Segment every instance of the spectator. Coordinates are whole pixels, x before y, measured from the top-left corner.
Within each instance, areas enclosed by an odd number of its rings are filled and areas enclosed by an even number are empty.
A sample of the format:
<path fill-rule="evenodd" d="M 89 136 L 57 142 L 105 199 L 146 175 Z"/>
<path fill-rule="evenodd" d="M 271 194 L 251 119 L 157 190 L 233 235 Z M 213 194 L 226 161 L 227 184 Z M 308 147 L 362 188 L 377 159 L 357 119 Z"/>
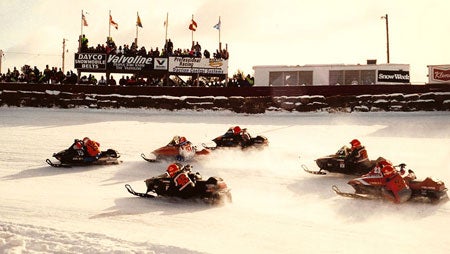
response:
<path fill-rule="evenodd" d="M 103 74 L 97 84 L 100 85 L 107 85 L 106 80 L 105 81 Z"/>

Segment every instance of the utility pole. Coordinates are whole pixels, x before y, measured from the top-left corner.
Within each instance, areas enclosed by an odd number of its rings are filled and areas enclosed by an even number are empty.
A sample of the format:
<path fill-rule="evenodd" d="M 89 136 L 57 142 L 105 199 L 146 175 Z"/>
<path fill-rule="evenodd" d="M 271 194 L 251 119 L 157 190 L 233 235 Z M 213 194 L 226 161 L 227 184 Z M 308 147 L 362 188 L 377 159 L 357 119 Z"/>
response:
<path fill-rule="evenodd" d="M 63 38 L 63 45 L 62 60 L 62 72 L 65 73 L 65 51 L 66 53 L 65 47 L 65 43 L 67 39 Z"/>
<path fill-rule="evenodd" d="M 382 16 L 381 19 L 385 19 L 386 27 L 386 36 L 387 44 L 386 42 L 387 46 L 387 63 L 390 63 L 390 59 L 389 44 L 389 27 L 388 14 L 385 14 L 385 16 Z"/>

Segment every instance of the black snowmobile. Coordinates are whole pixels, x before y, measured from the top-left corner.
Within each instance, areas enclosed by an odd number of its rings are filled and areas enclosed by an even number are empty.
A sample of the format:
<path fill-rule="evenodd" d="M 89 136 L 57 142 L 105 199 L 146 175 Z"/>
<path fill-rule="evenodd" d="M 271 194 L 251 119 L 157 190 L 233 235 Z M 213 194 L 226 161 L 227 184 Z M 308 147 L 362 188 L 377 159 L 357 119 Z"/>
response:
<path fill-rule="evenodd" d="M 350 148 L 346 146 L 343 146 L 334 154 L 322 157 L 315 160 L 317 165 L 320 169 L 317 171 L 311 170 L 307 168 L 307 166 L 303 164 L 302 167 L 306 172 L 313 174 L 317 174 L 324 175 L 328 173 L 340 173 L 350 175 L 362 175 L 367 173 L 376 166 L 376 162 L 381 159 L 381 157 L 376 160 L 370 160 L 365 167 L 352 161 L 350 154 Z"/>
<path fill-rule="evenodd" d="M 54 163 L 49 159 L 45 160 L 50 166 L 57 167 L 85 166 L 92 165 L 103 165 L 118 164 L 122 161 L 119 160 L 120 154 L 116 150 L 112 149 L 107 149 L 106 151 L 102 151 L 99 156 L 95 157 L 88 156 L 86 152 L 82 150 L 77 150 L 73 148 L 74 144 L 81 141 L 75 140 L 73 144 L 68 148 L 57 153 L 54 153 L 53 156 L 55 158 L 60 162 Z"/>
<path fill-rule="evenodd" d="M 189 178 L 196 184 L 193 190 L 189 195 L 183 195 L 178 191 L 173 189 L 172 179 L 166 174 L 146 179 L 145 182 L 147 189 L 145 193 L 135 192 L 129 184 L 124 185 L 128 192 L 136 196 L 147 198 L 174 197 L 185 199 L 197 199 L 209 204 L 221 204 L 232 201 L 232 196 L 229 188 L 222 178 L 218 177 L 210 177 L 206 180 L 202 179 L 202 176 L 198 173 L 193 173 L 190 171 L 192 167 L 190 165 L 186 165 L 182 170 L 188 173 Z"/>
<path fill-rule="evenodd" d="M 217 137 L 212 140 L 215 144 L 215 146 L 208 146 L 204 144 L 204 147 L 209 149 L 224 148 L 228 148 L 239 147 L 243 149 L 250 148 L 250 147 L 257 148 L 262 148 L 266 146 L 268 146 L 269 142 L 267 138 L 265 136 L 259 135 L 252 137 L 248 141 L 244 141 L 242 137 L 239 135 L 235 135 L 232 133 L 227 132 L 227 133 Z"/>

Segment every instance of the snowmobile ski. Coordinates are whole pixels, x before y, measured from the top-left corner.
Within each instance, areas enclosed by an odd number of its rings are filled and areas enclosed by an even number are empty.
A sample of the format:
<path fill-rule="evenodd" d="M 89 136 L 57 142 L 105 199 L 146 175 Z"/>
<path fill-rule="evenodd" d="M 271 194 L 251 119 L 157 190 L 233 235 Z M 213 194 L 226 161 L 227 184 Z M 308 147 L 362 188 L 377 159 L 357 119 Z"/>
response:
<path fill-rule="evenodd" d="M 126 187 L 127 191 L 133 195 L 145 198 L 156 198 L 156 196 L 148 194 L 149 193 L 142 193 L 134 191 L 130 185 L 129 184 L 125 184 L 125 189 Z"/>
<path fill-rule="evenodd" d="M 333 185 L 332 188 L 333 191 L 337 194 L 344 197 L 355 198 L 359 199 L 372 200 L 381 199 L 381 198 L 376 196 L 364 194 L 350 193 L 340 191 L 338 187 L 335 185 Z"/>
<path fill-rule="evenodd" d="M 46 161 L 50 166 L 54 167 L 59 168 L 59 167 L 70 168 L 71 166 L 67 164 L 57 163 L 53 163 L 50 159 L 46 159 Z"/>
<path fill-rule="evenodd" d="M 159 162 L 158 161 L 157 159 L 153 159 L 146 157 L 147 156 L 143 153 L 141 153 L 141 157 L 146 161 L 149 162 L 153 162 L 151 163 L 155 162 Z"/>
<path fill-rule="evenodd" d="M 205 143 L 200 144 L 203 146 L 201 147 L 203 147 L 210 150 L 214 150 L 218 147 L 216 146 L 209 146 Z"/>
<path fill-rule="evenodd" d="M 326 175 L 327 173 L 321 169 L 317 171 L 311 170 L 304 164 L 301 165 L 301 166 L 305 172 L 312 174 L 321 175 Z"/>

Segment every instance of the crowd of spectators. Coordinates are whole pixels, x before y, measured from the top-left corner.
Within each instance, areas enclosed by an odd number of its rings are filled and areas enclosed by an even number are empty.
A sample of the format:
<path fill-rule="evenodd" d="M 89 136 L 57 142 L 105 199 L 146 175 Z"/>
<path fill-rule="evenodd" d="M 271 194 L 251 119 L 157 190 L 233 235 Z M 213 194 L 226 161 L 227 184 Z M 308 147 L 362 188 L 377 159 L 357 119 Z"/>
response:
<path fill-rule="evenodd" d="M 112 38 L 109 36 L 104 44 L 97 44 L 97 46 L 89 46 L 89 40 L 83 34 L 81 38 L 81 42 L 80 53 L 100 53 L 124 55 L 139 55 L 149 57 L 168 57 L 173 56 L 200 57 L 211 58 L 211 54 L 207 49 L 202 50 L 201 45 L 197 42 L 192 45 L 190 49 L 187 48 L 183 49 L 179 48 L 175 49 L 173 43 L 170 38 L 166 42 L 164 46 L 161 50 L 157 47 L 154 49 L 147 50 L 144 45 L 139 48 L 135 42 L 132 42 L 131 45 L 127 44 L 118 47 Z M 229 52 L 225 49 L 217 49 L 215 53 L 213 53 L 212 57 L 216 59 L 223 59 L 227 60 L 229 57 Z"/>
<path fill-rule="evenodd" d="M 34 83 L 41 83 L 54 84 L 69 83 L 69 81 L 74 80 L 73 84 L 76 83 L 77 79 L 76 75 L 70 71 L 65 75 L 61 69 L 62 68 L 52 67 L 50 69 L 49 65 L 46 65 L 45 69 L 41 71 L 35 65 L 32 69 L 29 65 L 24 65 L 20 71 L 14 66 L 13 70 L 9 69 L 6 73 L 0 74 L 0 82 L 11 82 Z M 72 77 L 73 74 L 76 77 Z"/>
<path fill-rule="evenodd" d="M 12 70 L 8 69 L 6 73 L 0 74 L 0 82 L 10 82 L 46 84 L 75 84 L 107 86 L 190 86 L 213 87 L 251 87 L 254 83 L 254 78 L 249 75 L 245 76 L 241 71 L 235 74 L 226 81 L 217 77 L 204 78 L 197 80 L 193 80 L 191 79 L 184 81 L 178 78 L 167 78 L 166 76 L 156 77 L 148 77 L 148 78 L 124 75 L 122 75 L 120 79 L 116 80 L 112 74 L 107 80 L 103 74 L 98 80 L 93 74 L 85 75 L 78 77 L 77 74 L 72 71 L 68 71 L 65 75 L 60 68 L 54 67 L 50 68 L 46 64 L 46 68 L 42 71 L 35 66 L 32 68 L 28 65 L 24 65 L 20 71 L 15 66 Z"/>
<path fill-rule="evenodd" d="M 46 66 L 44 70 L 39 70 L 35 65 L 32 69 L 29 65 L 24 65 L 19 71 L 15 66 L 13 70 L 8 69 L 6 73 L 0 73 L 0 82 L 16 82 L 27 83 L 50 84 L 83 84 L 113 86 L 119 85 L 122 86 L 202 86 L 209 87 L 222 86 L 245 87 L 253 85 L 253 78 L 248 74 L 246 78 L 241 72 L 236 74 L 226 82 L 222 79 L 216 77 L 206 78 L 202 80 L 191 80 L 183 81 L 180 79 L 171 79 L 166 76 L 152 77 L 138 77 L 134 75 L 128 76 L 124 75 L 117 81 L 112 74 L 107 78 L 102 75 L 98 81 L 93 74 L 78 76 L 72 71 L 68 71 L 65 75 L 61 68 Z M 149 57 L 162 57 L 175 56 L 200 57 L 211 58 L 210 52 L 205 49 L 202 53 L 202 46 L 197 42 L 192 45 L 191 49 L 175 49 L 172 41 L 169 38 L 160 52 L 158 47 L 148 50 L 143 46 L 138 48 L 135 42 L 130 45 L 126 44 L 122 46 L 117 47 L 112 38 L 108 37 L 105 44 L 99 44 L 95 47 L 90 47 L 88 38 L 83 35 L 80 39 L 80 52 L 103 53 L 111 54 L 138 55 Z M 212 57 L 218 59 L 228 59 L 229 55 L 227 49 L 217 50 Z"/>

